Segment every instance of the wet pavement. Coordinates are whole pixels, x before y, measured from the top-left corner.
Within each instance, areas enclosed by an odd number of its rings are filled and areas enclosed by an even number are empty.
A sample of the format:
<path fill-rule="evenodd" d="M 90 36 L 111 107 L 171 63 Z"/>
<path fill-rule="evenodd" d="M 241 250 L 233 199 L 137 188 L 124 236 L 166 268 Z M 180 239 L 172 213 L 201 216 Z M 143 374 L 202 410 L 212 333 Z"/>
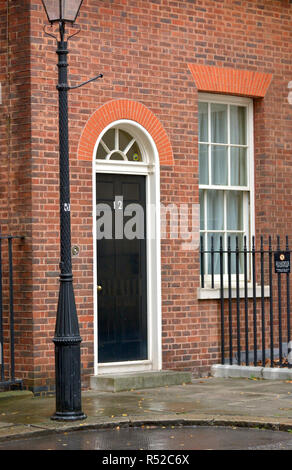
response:
<path fill-rule="evenodd" d="M 205 426 L 165 427 L 145 426 L 138 428 L 121 428 L 97 430 L 68 432 L 29 439 L 15 440 L 0 444 L 0 450 L 126 450 L 174 450 L 178 451 L 191 450 L 292 450 L 292 434 L 285 432 L 254 429 L 214 427 Z"/>
<path fill-rule="evenodd" d="M 57 422 L 50 419 L 55 410 L 55 397 L 37 398 L 30 396 L 20 399 L 14 397 L 6 398 L 0 392 L 0 439 L 1 449 L 13 444 L 9 440 L 17 438 L 38 438 L 50 433 L 56 437 L 75 430 L 74 439 L 78 437 L 77 431 L 86 431 L 92 436 L 91 431 L 99 432 L 106 428 L 116 437 L 120 427 L 124 434 L 133 432 L 133 427 L 137 427 L 146 435 L 140 425 L 162 427 L 184 425 L 219 426 L 240 427 L 263 427 L 276 431 L 292 431 L 292 381 L 253 380 L 247 379 L 202 378 L 194 380 L 191 384 L 121 392 L 107 392 L 85 391 L 82 395 L 83 410 L 88 416 L 87 420 L 72 422 Z M 283 445 L 288 446 L 292 434 L 288 432 L 284 434 L 288 439 Z M 96 443 L 100 439 L 106 445 L 106 439 L 96 434 Z M 176 438 L 169 441 L 170 445 L 178 440 Z M 208 448 L 215 448 L 211 441 Z M 84 434 L 80 433 L 81 439 L 86 439 Z M 191 442 L 187 440 L 185 445 L 190 446 Z M 110 439 L 111 446 L 116 445 Z M 167 436 L 164 431 L 160 436 Z M 89 438 L 90 445 L 95 445 Z M 175 432 L 183 432 L 180 428 Z M 74 446 L 79 445 L 76 440 Z"/>

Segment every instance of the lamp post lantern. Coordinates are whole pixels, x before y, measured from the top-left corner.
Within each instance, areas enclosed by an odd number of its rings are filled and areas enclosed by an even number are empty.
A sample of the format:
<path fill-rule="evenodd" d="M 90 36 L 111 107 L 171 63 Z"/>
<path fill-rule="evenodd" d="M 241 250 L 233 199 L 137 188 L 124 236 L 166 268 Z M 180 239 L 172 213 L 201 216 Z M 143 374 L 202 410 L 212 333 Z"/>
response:
<path fill-rule="evenodd" d="M 68 90 L 79 87 L 91 81 L 101 78 L 102 74 L 77 86 L 71 87 L 68 84 L 67 70 L 68 66 L 67 57 L 68 53 L 67 42 L 69 38 L 65 42 L 65 24 L 75 22 L 83 0 L 42 0 L 50 24 L 59 23 L 59 37 L 44 31 L 57 40 L 58 69 L 58 81 L 57 88 L 59 96 L 59 154 L 60 196 L 60 283 L 55 332 L 53 341 L 55 345 L 56 410 L 51 418 L 57 420 L 77 420 L 86 418 L 81 406 L 81 368 L 80 347 L 81 341 L 74 295 L 72 269 L 71 250 L 70 192 L 69 163 L 68 118 Z"/>
<path fill-rule="evenodd" d="M 51 24 L 55 22 L 69 22 L 73 24 L 76 20 L 83 0 L 42 0 L 43 5 L 45 9 L 48 19 Z"/>

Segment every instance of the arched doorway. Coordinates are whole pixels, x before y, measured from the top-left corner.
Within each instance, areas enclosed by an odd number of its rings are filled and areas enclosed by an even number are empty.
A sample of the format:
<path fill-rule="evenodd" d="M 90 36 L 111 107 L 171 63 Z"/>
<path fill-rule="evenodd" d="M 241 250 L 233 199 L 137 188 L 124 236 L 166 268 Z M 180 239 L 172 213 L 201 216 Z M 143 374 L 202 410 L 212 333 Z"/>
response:
<path fill-rule="evenodd" d="M 95 336 L 95 374 L 153 370 L 161 370 L 161 317 L 160 264 L 160 202 L 159 163 L 158 152 L 154 141 L 146 129 L 135 121 L 123 119 L 111 123 L 100 134 L 95 145 L 93 159 L 93 193 L 94 261 L 94 300 L 95 320 L 94 324 Z"/>

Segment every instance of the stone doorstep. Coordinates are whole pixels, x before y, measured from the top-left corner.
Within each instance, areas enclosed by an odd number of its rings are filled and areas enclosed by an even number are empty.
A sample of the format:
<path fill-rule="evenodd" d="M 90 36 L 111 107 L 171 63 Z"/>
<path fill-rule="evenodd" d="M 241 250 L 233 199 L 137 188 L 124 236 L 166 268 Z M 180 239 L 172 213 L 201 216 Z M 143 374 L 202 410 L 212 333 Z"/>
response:
<path fill-rule="evenodd" d="M 274 368 L 255 366 L 248 366 L 228 365 L 224 365 L 218 364 L 211 367 L 211 376 L 219 378 L 255 378 L 271 380 L 292 380 L 292 369 L 286 368 Z"/>
<path fill-rule="evenodd" d="M 175 371 L 148 371 L 146 372 L 139 372 L 115 374 L 104 374 L 97 376 L 90 376 L 90 388 L 93 390 L 115 392 L 149 388 L 153 388 L 177 385 L 181 385 L 185 383 L 191 383 L 191 372 Z"/>

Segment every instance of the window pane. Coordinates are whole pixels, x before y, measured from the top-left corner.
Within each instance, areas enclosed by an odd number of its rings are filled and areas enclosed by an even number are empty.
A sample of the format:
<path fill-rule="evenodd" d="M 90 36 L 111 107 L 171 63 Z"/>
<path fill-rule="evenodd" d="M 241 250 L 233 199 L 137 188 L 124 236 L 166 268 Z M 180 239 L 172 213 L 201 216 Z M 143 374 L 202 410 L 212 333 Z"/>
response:
<path fill-rule="evenodd" d="M 228 154 L 227 147 L 223 146 L 212 146 L 211 153 L 211 158 L 212 180 L 212 184 L 217 185 L 228 185 Z"/>
<path fill-rule="evenodd" d="M 204 195 L 204 191 L 202 190 L 199 191 L 200 205 L 200 229 L 203 230 L 205 229 L 205 212 Z"/>
<path fill-rule="evenodd" d="M 247 151 L 245 148 L 241 148 L 231 147 L 231 156 L 230 160 L 231 170 L 230 172 L 231 176 L 231 185 L 236 186 L 247 186 L 247 157 L 246 159 Z"/>
<path fill-rule="evenodd" d="M 119 132 L 119 149 L 122 151 L 124 151 L 128 145 L 132 140 L 133 138 L 130 134 L 125 131 L 120 129 Z"/>
<path fill-rule="evenodd" d="M 122 155 L 122 154 L 119 153 L 119 152 L 115 152 L 111 155 L 110 160 L 124 161 L 124 159 Z"/>
<path fill-rule="evenodd" d="M 227 230 L 243 230 L 243 191 L 228 191 L 227 194 Z"/>
<path fill-rule="evenodd" d="M 238 247 L 239 251 L 243 251 L 243 235 L 239 234 L 229 233 L 227 233 L 227 241 L 230 236 L 230 244 L 231 250 L 233 253 L 231 253 L 231 272 L 232 274 L 236 274 L 236 253 L 234 253 L 236 249 L 236 237 L 238 240 Z M 244 261 L 243 257 L 243 253 L 239 253 L 238 258 L 239 265 L 238 269 L 238 273 L 241 274 L 243 273 L 243 269 L 244 269 L 243 265 Z"/>
<path fill-rule="evenodd" d="M 224 234 L 222 233 L 208 233 L 207 238 L 207 251 L 211 251 L 212 241 L 212 236 L 213 238 L 213 247 L 214 251 L 219 251 L 220 247 L 220 237 L 222 237 L 222 241 L 223 251 L 224 249 Z M 216 274 L 220 274 L 220 254 L 218 253 L 214 253 L 213 258 L 213 273 Z M 212 274 L 212 260 L 211 253 L 208 253 L 208 274 Z M 223 257 L 223 266 L 224 264 L 224 255 Z M 224 265 L 223 268 L 223 273 L 224 271 Z"/>
<path fill-rule="evenodd" d="M 208 103 L 201 103 L 200 101 L 199 106 L 199 142 L 208 142 Z"/>
<path fill-rule="evenodd" d="M 208 190 L 207 195 L 207 230 L 222 230 L 224 226 L 224 195 L 223 191 L 212 190 Z"/>
<path fill-rule="evenodd" d="M 100 143 L 97 150 L 96 158 L 99 159 L 105 159 L 107 154 L 104 148 L 101 143 Z"/>
<path fill-rule="evenodd" d="M 209 184 L 209 174 L 208 153 L 208 145 L 199 144 L 199 183 L 202 184 Z"/>
<path fill-rule="evenodd" d="M 246 145 L 246 107 L 238 106 L 230 106 L 230 144 Z"/>
<path fill-rule="evenodd" d="M 108 148 L 109 150 L 113 150 L 115 147 L 115 129 L 113 128 L 111 129 L 109 129 L 105 134 L 102 139 Z"/>
<path fill-rule="evenodd" d="M 212 143 L 227 143 L 227 105 L 223 104 L 211 104 L 211 135 Z"/>
<path fill-rule="evenodd" d="M 126 156 L 127 156 L 128 160 L 131 161 L 141 162 L 142 160 L 142 155 L 139 147 L 136 141 L 131 147 Z"/>

